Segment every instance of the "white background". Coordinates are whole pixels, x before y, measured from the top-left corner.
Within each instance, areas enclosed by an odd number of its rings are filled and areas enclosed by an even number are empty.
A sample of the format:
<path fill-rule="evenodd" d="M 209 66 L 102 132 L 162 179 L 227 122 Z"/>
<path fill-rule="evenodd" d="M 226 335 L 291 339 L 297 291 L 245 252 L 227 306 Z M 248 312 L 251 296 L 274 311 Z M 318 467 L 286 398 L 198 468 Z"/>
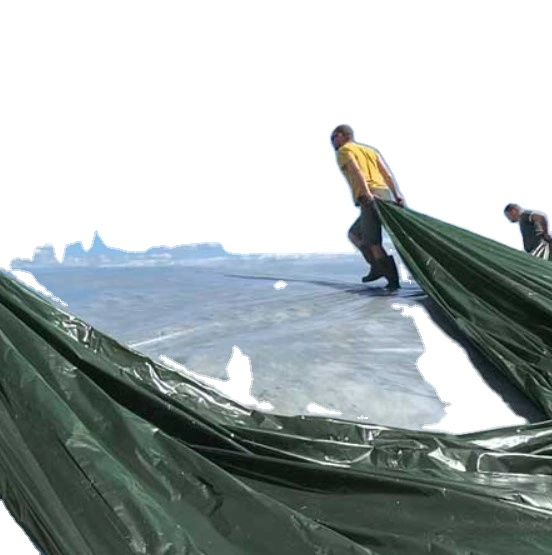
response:
<path fill-rule="evenodd" d="M 502 209 L 509 201 L 552 213 L 550 162 L 551 109 L 549 5 L 546 1 L 351 1 L 347 2 L 279 1 L 125 2 L 121 1 L 55 2 L 4 2 L 0 8 L 0 180 L 2 195 L 0 226 L 0 266 L 7 268 L 13 257 L 31 257 L 35 247 L 51 242 L 61 258 L 66 243 L 81 240 L 88 249 L 96 229 L 109 246 L 142 251 L 151 246 L 218 241 L 230 252 L 352 252 L 345 233 L 356 214 L 346 184 L 337 169 L 328 136 L 340 122 L 352 125 L 359 141 L 378 147 L 392 169 L 410 207 L 521 249 L 520 231 L 503 217 Z M 2 520 L 2 546 L 19 535 Z M 10 552 L 26 553 L 14 544 Z"/>

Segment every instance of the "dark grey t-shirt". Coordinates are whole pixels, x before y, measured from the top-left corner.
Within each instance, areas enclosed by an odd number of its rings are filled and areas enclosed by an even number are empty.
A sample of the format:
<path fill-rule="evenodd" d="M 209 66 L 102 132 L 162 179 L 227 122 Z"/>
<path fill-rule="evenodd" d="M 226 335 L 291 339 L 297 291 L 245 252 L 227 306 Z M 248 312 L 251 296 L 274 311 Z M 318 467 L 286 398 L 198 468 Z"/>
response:
<path fill-rule="evenodd" d="M 519 223 L 523 239 L 524 249 L 526 252 L 530 252 L 536 248 L 542 240 L 543 232 L 542 226 L 537 222 L 533 221 L 532 216 L 535 212 L 531 210 L 524 210 L 521 214 Z"/>

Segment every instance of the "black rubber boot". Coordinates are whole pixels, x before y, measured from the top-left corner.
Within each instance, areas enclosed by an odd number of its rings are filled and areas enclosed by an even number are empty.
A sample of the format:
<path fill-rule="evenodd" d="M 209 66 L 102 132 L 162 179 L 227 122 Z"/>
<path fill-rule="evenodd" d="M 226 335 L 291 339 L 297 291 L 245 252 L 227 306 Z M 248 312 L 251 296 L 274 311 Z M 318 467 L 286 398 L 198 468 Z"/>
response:
<path fill-rule="evenodd" d="M 370 267 L 370 271 L 367 275 L 362 278 L 362 282 L 365 283 L 373 281 L 385 276 L 385 274 L 381 267 L 374 258 L 371 252 L 368 248 L 359 248 L 364 258 Z"/>
<path fill-rule="evenodd" d="M 400 283 L 397 266 L 394 260 L 393 256 L 386 256 L 386 258 L 382 260 L 385 273 L 385 277 L 388 279 L 388 284 L 385 289 L 389 291 L 394 291 L 400 288 Z"/>
<path fill-rule="evenodd" d="M 365 283 L 374 281 L 382 277 L 386 277 L 382 267 L 381 262 L 373 261 L 371 265 L 370 273 L 363 277 L 361 282 Z"/>

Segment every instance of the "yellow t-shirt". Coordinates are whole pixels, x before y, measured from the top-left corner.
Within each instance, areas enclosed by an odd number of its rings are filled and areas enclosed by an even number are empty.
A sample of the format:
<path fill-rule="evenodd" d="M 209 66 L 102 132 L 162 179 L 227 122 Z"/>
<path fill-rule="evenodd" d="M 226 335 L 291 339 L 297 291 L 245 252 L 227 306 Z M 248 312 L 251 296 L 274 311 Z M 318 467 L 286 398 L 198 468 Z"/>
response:
<path fill-rule="evenodd" d="M 383 175 L 380 170 L 378 164 L 379 155 L 375 150 L 367 146 L 352 142 L 348 142 L 337 151 L 337 161 L 340 169 L 345 177 L 351 188 L 354 201 L 356 205 L 358 197 L 363 193 L 354 182 L 353 178 L 346 169 L 345 166 L 351 159 L 355 160 L 362 174 L 365 178 L 368 188 L 373 192 L 385 190 L 389 190 Z"/>

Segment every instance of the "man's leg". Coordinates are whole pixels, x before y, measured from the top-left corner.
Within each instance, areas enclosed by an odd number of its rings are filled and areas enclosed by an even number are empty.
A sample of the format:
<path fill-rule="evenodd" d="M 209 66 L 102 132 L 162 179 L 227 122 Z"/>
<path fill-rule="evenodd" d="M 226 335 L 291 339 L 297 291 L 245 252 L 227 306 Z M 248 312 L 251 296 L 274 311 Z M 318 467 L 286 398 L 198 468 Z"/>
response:
<path fill-rule="evenodd" d="M 387 278 L 388 282 L 387 289 L 392 290 L 400 289 L 400 284 L 396 264 L 392 256 L 388 256 L 383 247 L 382 242 L 382 229 L 381 222 L 374 203 L 362 208 L 361 221 L 361 233 L 363 241 L 363 246 L 369 250 L 373 261 L 372 267 L 374 275 L 377 275 L 376 279 L 383 276 Z M 365 276 L 362 282 L 373 281 L 369 276 Z"/>
<path fill-rule="evenodd" d="M 362 241 L 360 233 L 360 218 L 358 218 L 351 227 L 348 232 L 348 237 L 350 241 L 361 253 L 365 259 L 368 264 L 371 265 L 373 260 L 372 256 L 370 251 L 362 247 Z"/>
<path fill-rule="evenodd" d="M 354 223 L 349 230 L 348 235 L 349 239 L 361 253 L 370 267 L 370 272 L 362 278 L 362 282 L 373 281 L 385 276 L 378 268 L 377 266 L 374 266 L 374 257 L 370 249 L 363 244 L 361 228 L 362 230 L 361 215 Z"/>

